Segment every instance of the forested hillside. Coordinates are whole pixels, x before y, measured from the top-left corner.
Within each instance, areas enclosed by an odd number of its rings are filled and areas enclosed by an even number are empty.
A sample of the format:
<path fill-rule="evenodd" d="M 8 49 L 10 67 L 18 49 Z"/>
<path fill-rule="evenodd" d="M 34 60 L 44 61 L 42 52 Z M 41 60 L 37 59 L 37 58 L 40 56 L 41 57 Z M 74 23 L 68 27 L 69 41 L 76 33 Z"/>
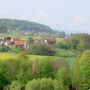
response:
<path fill-rule="evenodd" d="M 5 27 L 6 25 L 7 30 L 12 30 L 16 31 L 14 30 L 25 31 L 30 31 L 43 32 L 49 33 L 53 33 L 56 32 L 49 27 L 38 23 L 37 23 L 29 21 L 22 20 L 10 19 L 0 19 L 0 26 L 4 25 Z M 3 30 L 2 28 L 0 31 Z"/>

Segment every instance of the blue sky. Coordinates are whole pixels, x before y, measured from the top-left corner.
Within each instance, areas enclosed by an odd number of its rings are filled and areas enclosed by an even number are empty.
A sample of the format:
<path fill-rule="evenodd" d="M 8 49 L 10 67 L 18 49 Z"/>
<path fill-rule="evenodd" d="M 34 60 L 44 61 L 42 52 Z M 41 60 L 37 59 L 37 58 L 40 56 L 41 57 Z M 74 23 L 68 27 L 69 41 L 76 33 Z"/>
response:
<path fill-rule="evenodd" d="M 1 0 L 0 3 L 0 18 L 4 18 L 19 19 L 27 20 L 32 21 L 39 22 L 39 23 L 47 25 L 54 29 L 63 30 L 69 32 L 86 32 L 90 33 L 90 0 Z"/>

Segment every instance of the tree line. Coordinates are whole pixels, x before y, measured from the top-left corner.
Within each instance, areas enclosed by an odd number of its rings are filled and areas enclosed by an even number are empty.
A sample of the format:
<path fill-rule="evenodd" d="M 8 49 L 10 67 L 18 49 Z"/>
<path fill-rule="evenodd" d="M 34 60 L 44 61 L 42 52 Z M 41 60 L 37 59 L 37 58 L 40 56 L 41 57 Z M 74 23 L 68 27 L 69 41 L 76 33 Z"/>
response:
<path fill-rule="evenodd" d="M 0 60 L 0 90 L 89 90 L 90 88 L 90 50 L 86 50 L 81 56 L 79 56 L 76 62 L 73 66 L 73 68 L 70 68 L 68 64 L 65 60 L 34 60 L 36 61 L 29 60 L 28 56 L 24 53 L 20 53 L 17 59 L 12 59 L 6 60 L 4 61 Z"/>

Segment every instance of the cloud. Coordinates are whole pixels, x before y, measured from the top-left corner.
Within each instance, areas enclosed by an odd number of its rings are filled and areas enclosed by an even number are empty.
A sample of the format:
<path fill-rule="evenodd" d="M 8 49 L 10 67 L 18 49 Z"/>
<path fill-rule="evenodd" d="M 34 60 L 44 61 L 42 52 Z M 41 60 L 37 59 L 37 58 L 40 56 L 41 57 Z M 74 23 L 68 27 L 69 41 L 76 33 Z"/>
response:
<path fill-rule="evenodd" d="M 86 17 L 80 16 L 74 16 L 74 21 L 76 22 L 85 23 L 83 22 L 88 22 L 90 20 Z"/>
<path fill-rule="evenodd" d="M 48 16 L 48 14 L 41 10 L 41 12 L 40 10 L 37 14 L 38 17 L 47 18 Z"/>

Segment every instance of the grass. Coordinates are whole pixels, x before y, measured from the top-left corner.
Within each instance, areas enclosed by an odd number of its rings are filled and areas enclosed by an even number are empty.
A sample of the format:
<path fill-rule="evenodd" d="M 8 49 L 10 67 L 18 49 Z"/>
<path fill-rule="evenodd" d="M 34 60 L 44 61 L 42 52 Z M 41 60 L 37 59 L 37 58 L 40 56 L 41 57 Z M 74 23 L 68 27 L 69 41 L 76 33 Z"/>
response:
<path fill-rule="evenodd" d="M 75 63 L 76 59 L 75 57 L 66 57 L 52 56 L 48 56 L 34 55 L 28 55 L 29 59 L 33 61 L 36 60 L 46 60 L 44 59 L 49 60 L 64 60 L 68 62 L 71 67 L 74 63 Z M 14 59 L 12 58 L 16 59 L 18 56 L 18 54 L 14 53 L 0 53 L 0 60 L 1 60 Z"/>
<path fill-rule="evenodd" d="M 69 62 L 70 65 L 73 65 L 75 63 L 76 59 L 77 58 L 73 57 L 74 53 L 73 52 L 69 50 L 59 49 L 58 48 L 56 49 L 57 55 L 55 56 L 47 56 L 33 55 L 28 55 L 31 61 L 32 60 L 46 60 L 44 59 L 51 60 L 56 60 L 54 59 L 59 60 L 63 59 L 66 60 L 68 62 Z M 7 33 L 9 34 L 5 33 L 7 34 L 3 33 L 5 34 L 0 34 L 0 38 L 3 38 L 9 36 L 13 38 L 19 38 L 25 40 L 27 40 L 30 35 L 20 34 L 11 34 Z M 12 58 L 10 59 L 17 58 L 18 54 L 14 53 L 0 53 L 0 60 L 4 60 L 8 59 Z M 63 40 L 63 38 L 56 38 L 56 43 L 64 41 Z M 32 38 L 38 39 L 42 39 L 42 37 L 40 36 L 35 36 Z M 71 58 L 71 56 L 72 56 L 72 57 Z"/>
<path fill-rule="evenodd" d="M 29 35 L 24 34 L 20 34 L 10 33 L 0 33 L 0 38 L 8 37 L 9 36 L 13 38 L 18 38 L 26 40 L 28 39 L 30 35 L 28 34 Z M 42 36 L 33 36 L 34 39 L 38 39 L 41 40 L 42 38 Z M 56 38 L 56 42 L 60 42 L 63 41 L 63 38 Z"/>
<path fill-rule="evenodd" d="M 65 39 L 61 38 L 56 38 L 56 42 L 59 43 L 57 42 L 61 42 Z"/>
<path fill-rule="evenodd" d="M 56 53 L 57 51 L 56 56 L 57 56 L 70 57 L 74 57 L 76 55 L 74 51 L 73 53 L 73 51 L 64 49 L 56 48 Z"/>
<path fill-rule="evenodd" d="M 4 34 L 0 33 L 0 38 L 8 37 L 9 36 L 13 38 L 18 38 L 26 40 L 28 39 L 29 35 L 21 34 L 15 34 L 3 33 Z"/>
<path fill-rule="evenodd" d="M 27 40 L 28 39 L 30 35 L 28 34 L 16 34 L 10 33 L 12 34 L 8 33 L 0 33 L 0 38 L 8 37 L 9 36 L 13 38 L 19 38 L 25 40 Z M 34 39 L 39 39 L 39 40 L 43 38 L 40 36 L 33 36 Z"/>

